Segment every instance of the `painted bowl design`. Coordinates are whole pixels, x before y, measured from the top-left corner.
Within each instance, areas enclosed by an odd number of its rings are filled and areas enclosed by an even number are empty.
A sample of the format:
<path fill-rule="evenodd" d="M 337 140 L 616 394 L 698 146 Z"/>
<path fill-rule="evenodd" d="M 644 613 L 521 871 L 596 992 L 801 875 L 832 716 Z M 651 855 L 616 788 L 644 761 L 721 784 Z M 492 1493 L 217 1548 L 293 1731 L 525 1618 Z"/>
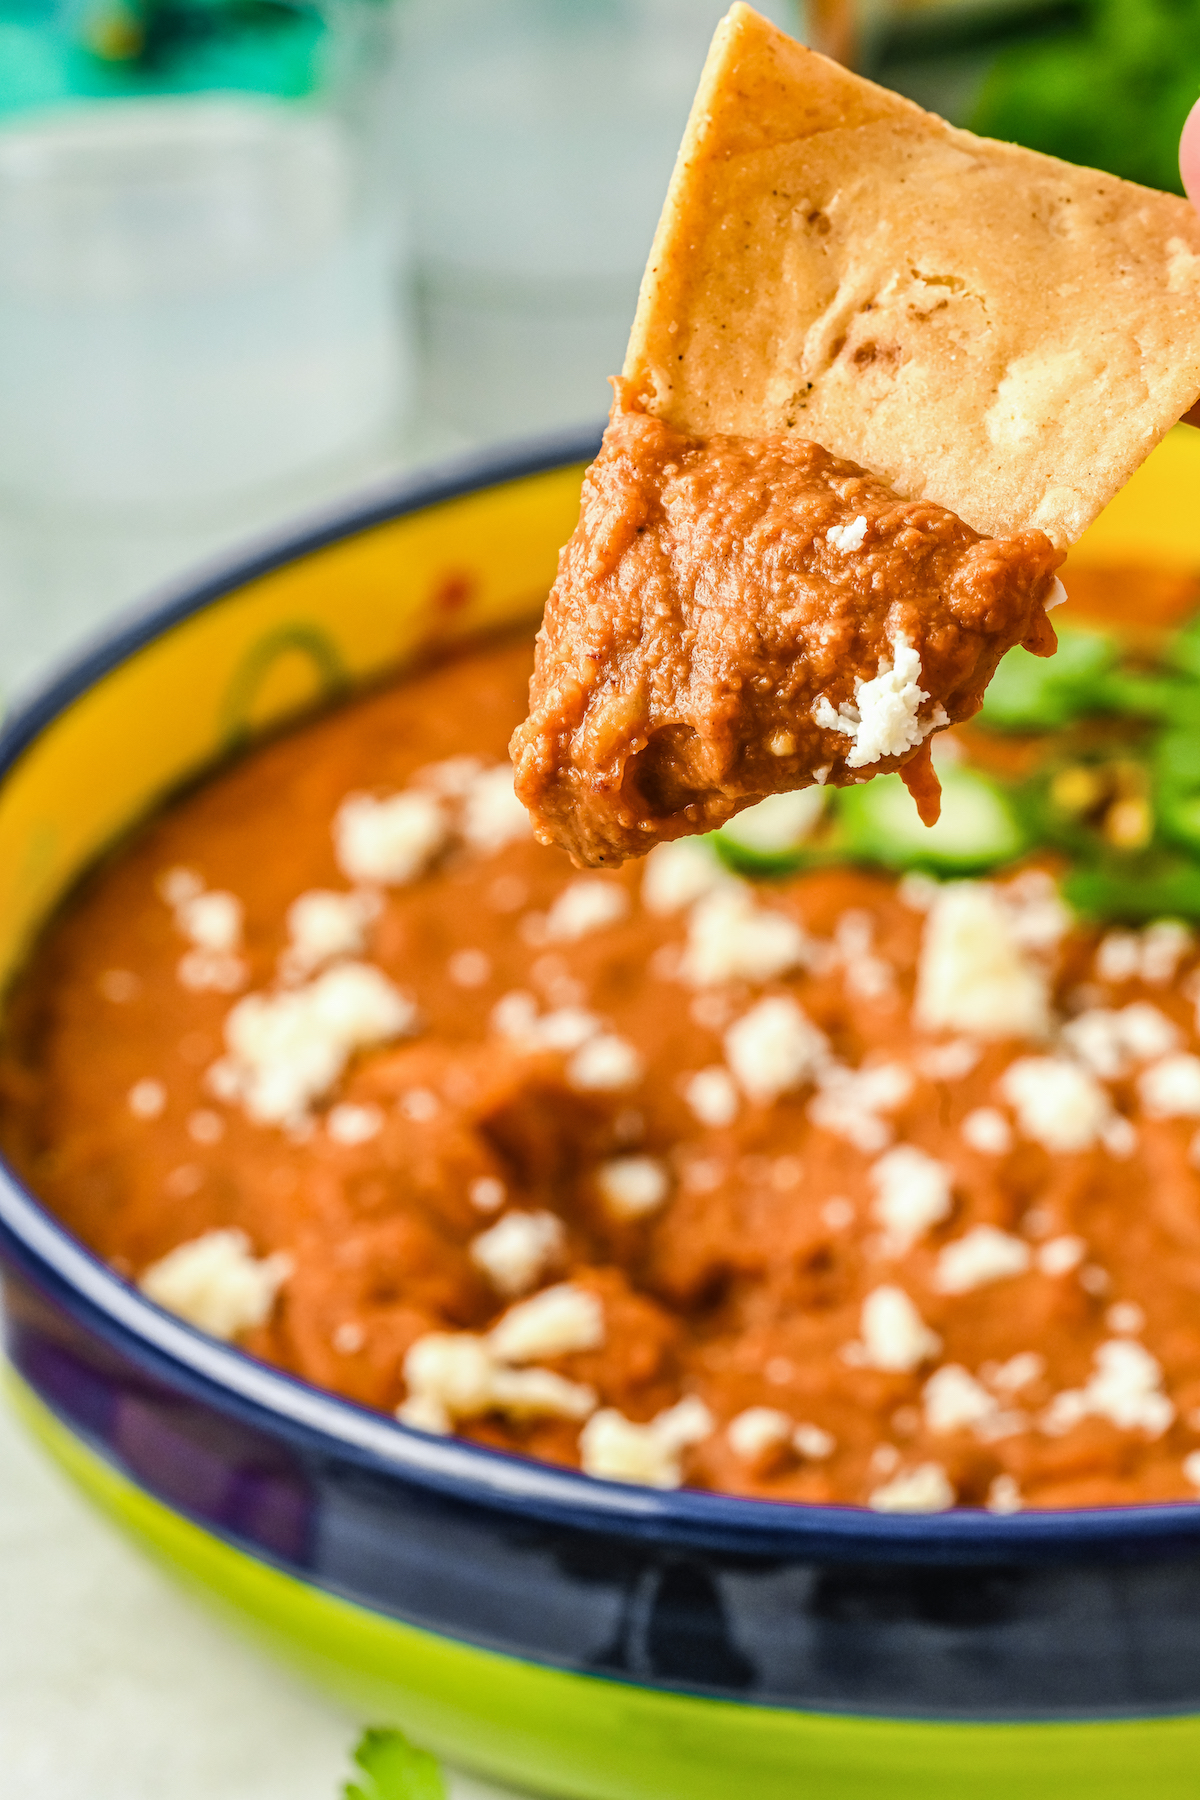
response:
<path fill-rule="evenodd" d="M 795 1800 L 795 1796 L 1022 1796 L 1022 1800 L 1192 1796 L 1200 1763 L 1200 1503 L 1072 1513 L 891 1515 L 620 1486 L 463 1443 L 431 1439 L 263 1365 L 162 1312 L 84 1249 L 0 1166 L 0 1230 L 12 1399 L 51 1455 L 127 1530 L 241 1625 L 377 1723 L 398 1722 L 429 1746 L 505 1781 L 584 1800 Z M 97 853 L 184 780 L 289 718 L 434 646 L 537 615 L 573 517 L 593 435 L 492 456 L 428 475 L 190 587 L 115 630 L 9 722 L 0 739 L 0 983 L 16 968 L 38 923 Z M 1181 430 L 1170 437 L 1080 546 L 1079 559 L 1200 566 L 1200 435 Z"/>

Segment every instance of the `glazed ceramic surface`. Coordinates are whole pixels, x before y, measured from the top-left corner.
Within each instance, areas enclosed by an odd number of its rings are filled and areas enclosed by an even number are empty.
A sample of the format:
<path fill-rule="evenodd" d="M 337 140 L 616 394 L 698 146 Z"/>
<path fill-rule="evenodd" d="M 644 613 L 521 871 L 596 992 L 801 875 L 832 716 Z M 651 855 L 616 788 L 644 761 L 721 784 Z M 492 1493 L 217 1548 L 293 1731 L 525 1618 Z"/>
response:
<path fill-rule="evenodd" d="M 33 1430 L 103 1507 L 275 1646 L 378 1720 L 398 1719 L 432 1744 L 503 1778 L 595 1800 L 695 1800 L 732 1794 L 1102 1796 L 1193 1794 L 1200 1748 L 1200 1590 L 1200 1504 L 1058 1514 L 901 1516 L 626 1487 L 411 1430 L 266 1367 L 161 1312 L 72 1240 L 9 1173 L 0 1172 L 0 1230 L 14 1389 Z M 177 597 L 115 634 L 9 726 L 0 743 L 0 980 L 15 969 L 40 922 L 94 856 L 183 781 L 286 720 L 428 650 L 522 618 L 532 627 L 574 516 L 587 440 L 435 476 Z M 1079 559 L 1200 565 L 1200 523 L 1187 505 L 1200 476 L 1200 433 L 1172 436 L 1079 548 Z"/>

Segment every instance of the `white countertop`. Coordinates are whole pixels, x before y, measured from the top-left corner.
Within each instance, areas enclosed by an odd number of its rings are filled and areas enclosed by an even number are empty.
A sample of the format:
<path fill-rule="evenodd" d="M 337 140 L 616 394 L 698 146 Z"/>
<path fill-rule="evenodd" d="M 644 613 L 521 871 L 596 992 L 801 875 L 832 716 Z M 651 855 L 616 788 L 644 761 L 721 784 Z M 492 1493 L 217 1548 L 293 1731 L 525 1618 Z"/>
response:
<path fill-rule="evenodd" d="M 360 1724 L 243 1644 L 104 1522 L 42 1456 L 7 1409 L 0 1403 L 0 1784 L 6 1800 L 339 1800 Z M 500 1790 L 465 1777 L 451 1777 L 452 1800 L 501 1800 Z"/>

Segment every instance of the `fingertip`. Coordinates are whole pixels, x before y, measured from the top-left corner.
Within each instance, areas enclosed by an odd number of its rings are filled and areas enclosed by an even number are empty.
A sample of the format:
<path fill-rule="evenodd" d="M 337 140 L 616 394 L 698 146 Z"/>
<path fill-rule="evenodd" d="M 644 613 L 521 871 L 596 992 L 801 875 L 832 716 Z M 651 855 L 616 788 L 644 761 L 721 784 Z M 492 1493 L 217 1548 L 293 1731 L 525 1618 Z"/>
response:
<path fill-rule="evenodd" d="M 1181 175 L 1186 193 L 1195 206 L 1200 207 L 1200 99 L 1191 110 L 1185 123 L 1181 137 L 1179 158 Z"/>

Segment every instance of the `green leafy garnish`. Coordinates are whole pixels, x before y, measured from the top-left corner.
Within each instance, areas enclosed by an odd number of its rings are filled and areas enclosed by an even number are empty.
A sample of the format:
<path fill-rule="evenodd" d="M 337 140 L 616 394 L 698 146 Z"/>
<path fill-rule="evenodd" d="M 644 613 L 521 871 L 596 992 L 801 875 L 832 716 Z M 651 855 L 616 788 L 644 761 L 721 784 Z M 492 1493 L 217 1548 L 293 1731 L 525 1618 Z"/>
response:
<path fill-rule="evenodd" d="M 1039 658 L 1019 646 L 1006 653 L 990 682 L 978 720 L 995 729 L 1014 731 L 1042 731 L 1058 729 L 1091 712 L 1103 710 L 1110 675 L 1118 659 L 1118 642 L 1106 632 L 1064 625 L 1058 632 L 1058 650 L 1052 658 Z"/>
<path fill-rule="evenodd" d="M 432 1755 L 417 1748 L 398 1729 L 373 1728 L 365 1731 L 352 1758 L 366 1778 L 366 1786 L 356 1781 L 345 1784 L 343 1791 L 344 1800 L 447 1800 L 447 1789 L 437 1761 Z"/>
<path fill-rule="evenodd" d="M 724 865 L 734 873 L 746 877 L 779 877 L 842 860 L 847 849 L 839 834 L 834 791 L 816 787 L 772 795 L 742 813 L 707 838 Z"/>
<path fill-rule="evenodd" d="M 849 852 L 858 859 L 900 869 L 917 869 L 944 875 L 976 873 L 1016 860 L 1031 844 L 1021 819 L 1003 788 L 982 772 L 960 765 L 941 766 L 938 771 L 942 787 L 942 810 L 938 822 L 928 829 L 919 820 L 914 804 L 898 774 L 886 774 L 838 793 L 838 808 Z"/>
<path fill-rule="evenodd" d="M 1077 0 L 1059 8 L 1066 28 L 1043 39 L 1003 49 L 990 70 L 969 123 L 972 129 L 1148 185 L 1179 192 L 1178 144 L 1181 128 L 1200 86 L 1200 10 L 1193 0 Z"/>
<path fill-rule="evenodd" d="M 1121 865 L 1114 858 L 1105 865 L 1079 866 L 1068 871 L 1061 883 L 1065 899 L 1079 914 L 1099 921 L 1116 918 L 1136 923 L 1166 917 L 1200 917 L 1200 866 L 1187 858 L 1157 850 L 1143 857 L 1131 858 Z"/>

